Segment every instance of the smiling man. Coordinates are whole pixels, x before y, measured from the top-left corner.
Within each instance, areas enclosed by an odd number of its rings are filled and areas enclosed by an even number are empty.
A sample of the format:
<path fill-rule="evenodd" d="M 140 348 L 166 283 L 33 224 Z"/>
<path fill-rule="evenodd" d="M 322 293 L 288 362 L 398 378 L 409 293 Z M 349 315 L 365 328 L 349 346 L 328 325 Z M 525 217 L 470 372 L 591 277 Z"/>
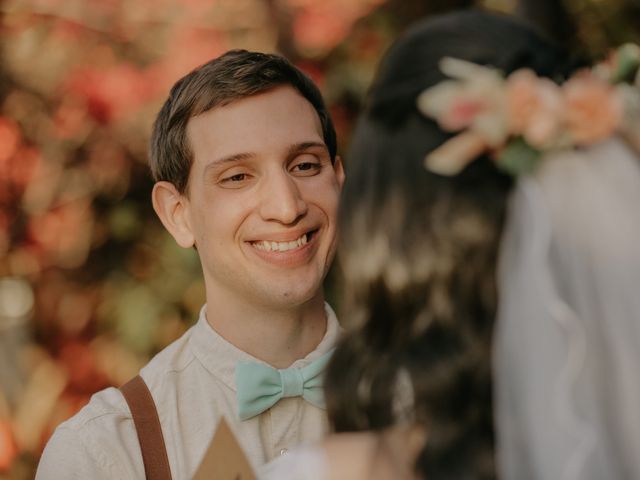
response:
<path fill-rule="evenodd" d="M 186 75 L 173 88 L 154 125 L 150 167 L 156 181 L 151 198 L 159 218 L 180 246 L 198 250 L 206 287 L 206 303 L 196 324 L 181 338 L 157 355 L 140 373 L 134 396 L 149 391 L 161 425 L 144 460 L 140 445 L 147 434 L 130 412 L 139 408 L 146 413 L 154 408 L 134 406 L 129 386 L 98 392 L 83 410 L 56 430 L 42 457 L 37 478 L 142 478 L 164 461 L 173 478 L 192 478 L 222 416 L 228 421 L 255 468 L 294 446 L 320 439 L 327 428 L 321 390 L 321 375 L 339 331 L 335 316 L 324 300 L 322 284 L 335 251 L 337 202 L 344 178 L 341 160 L 336 154 L 335 130 L 318 90 L 307 77 L 281 56 L 233 50 Z"/>

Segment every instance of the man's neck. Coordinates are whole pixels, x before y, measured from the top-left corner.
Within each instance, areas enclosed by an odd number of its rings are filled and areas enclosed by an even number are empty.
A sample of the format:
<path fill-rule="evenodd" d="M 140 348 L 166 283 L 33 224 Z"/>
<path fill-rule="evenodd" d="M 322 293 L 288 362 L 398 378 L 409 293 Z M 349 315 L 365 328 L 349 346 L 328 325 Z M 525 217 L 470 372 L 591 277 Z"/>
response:
<path fill-rule="evenodd" d="M 207 295 L 207 322 L 221 336 L 236 347 L 276 368 L 287 368 L 295 361 L 306 356 L 316 348 L 324 336 L 327 329 L 327 322 L 323 295 L 320 291 L 312 300 L 302 305 L 288 308 L 269 308 L 253 305 L 241 300 L 237 301 L 226 295 L 222 301 Z"/>

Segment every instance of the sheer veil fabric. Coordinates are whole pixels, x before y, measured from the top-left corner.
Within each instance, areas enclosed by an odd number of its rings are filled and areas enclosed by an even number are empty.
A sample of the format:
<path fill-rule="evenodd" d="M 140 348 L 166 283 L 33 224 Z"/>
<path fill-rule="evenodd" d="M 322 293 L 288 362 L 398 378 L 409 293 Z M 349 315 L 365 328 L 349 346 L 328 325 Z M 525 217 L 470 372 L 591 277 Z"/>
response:
<path fill-rule="evenodd" d="M 520 180 L 513 194 L 501 246 L 498 278 L 500 298 L 494 345 L 495 399 L 499 470 L 503 479 L 598 480 L 606 478 L 640 478 L 640 263 L 640 161 L 636 152 L 620 139 L 614 138 L 587 149 L 564 152 L 546 160 L 537 174 Z"/>

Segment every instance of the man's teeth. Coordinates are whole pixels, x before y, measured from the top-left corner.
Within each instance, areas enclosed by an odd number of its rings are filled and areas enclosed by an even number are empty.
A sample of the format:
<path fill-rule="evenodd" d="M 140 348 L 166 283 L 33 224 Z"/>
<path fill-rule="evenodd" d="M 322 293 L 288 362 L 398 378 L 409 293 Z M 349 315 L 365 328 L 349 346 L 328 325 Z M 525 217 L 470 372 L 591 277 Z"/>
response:
<path fill-rule="evenodd" d="M 301 247 L 307 243 L 307 234 L 303 234 L 301 237 L 296 240 L 288 242 L 281 242 L 265 241 L 253 242 L 253 246 L 254 246 L 260 250 L 268 251 L 274 251 L 283 252 Z"/>

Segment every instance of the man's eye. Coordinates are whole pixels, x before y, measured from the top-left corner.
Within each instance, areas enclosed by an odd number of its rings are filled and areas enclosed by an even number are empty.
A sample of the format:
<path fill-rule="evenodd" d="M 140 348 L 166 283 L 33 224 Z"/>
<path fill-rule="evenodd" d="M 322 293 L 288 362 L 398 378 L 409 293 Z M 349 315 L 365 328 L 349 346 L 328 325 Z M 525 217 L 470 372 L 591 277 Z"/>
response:
<path fill-rule="evenodd" d="M 225 177 L 220 180 L 220 185 L 228 187 L 239 187 L 243 185 L 249 179 L 250 175 L 246 173 L 235 173 L 237 174 L 230 175 Z"/>
<path fill-rule="evenodd" d="M 321 167 L 320 163 L 316 162 L 302 162 L 293 166 L 292 171 L 300 173 L 309 174 L 316 173 Z"/>

